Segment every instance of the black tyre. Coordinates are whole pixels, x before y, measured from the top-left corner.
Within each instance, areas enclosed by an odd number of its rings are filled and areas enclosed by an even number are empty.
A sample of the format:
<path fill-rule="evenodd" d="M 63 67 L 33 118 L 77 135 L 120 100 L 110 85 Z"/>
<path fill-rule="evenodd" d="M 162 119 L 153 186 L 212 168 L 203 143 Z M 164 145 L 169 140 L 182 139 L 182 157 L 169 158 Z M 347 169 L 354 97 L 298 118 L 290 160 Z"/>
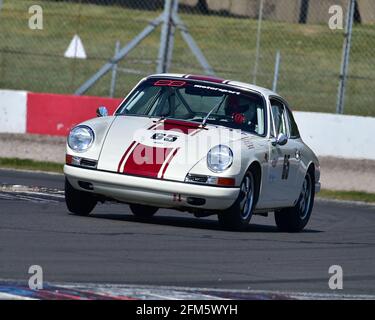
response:
<path fill-rule="evenodd" d="M 234 230 L 238 231 L 242 230 L 248 226 L 256 203 L 256 186 L 255 175 L 252 171 L 248 171 L 242 181 L 240 188 L 240 193 L 235 203 L 228 209 L 218 214 L 219 224 L 226 230 Z"/>
<path fill-rule="evenodd" d="M 310 218 L 313 207 L 314 202 L 315 190 L 314 180 L 311 173 L 309 171 L 305 177 L 302 188 L 301 193 L 297 202 L 295 206 L 290 208 L 286 208 L 275 212 L 275 220 L 276 224 L 281 231 L 290 232 L 297 232 L 302 231 L 307 224 Z"/>
<path fill-rule="evenodd" d="M 94 195 L 74 189 L 67 179 L 65 177 L 65 199 L 68 210 L 72 213 L 76 215 L 84 216 L 88 216 L 92 211 L 95 207 L 97 203 L 97 200 Z"/>
<path fill-rule="evenodd" d="M 130 208 L 134 216 L 141 218 L 149 218 L 153 216 L 158 210 L 158 208 L 150 206 L 136 204 L 132 204 L 131 203 Z"/>

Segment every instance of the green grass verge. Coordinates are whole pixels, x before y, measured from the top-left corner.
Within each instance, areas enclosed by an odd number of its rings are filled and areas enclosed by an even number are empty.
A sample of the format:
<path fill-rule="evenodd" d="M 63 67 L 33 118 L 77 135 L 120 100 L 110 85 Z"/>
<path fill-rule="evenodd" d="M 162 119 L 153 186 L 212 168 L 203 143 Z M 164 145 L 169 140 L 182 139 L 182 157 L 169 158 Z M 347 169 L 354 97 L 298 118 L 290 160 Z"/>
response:
<path fill-rule="evenodd" d="M 325 190 L 325 189 L 318 193 L 318 197 L 332 199 L 341 200 L 358 201 L 371 203 L 375 203 L 375 194 L 362 192 L 354 191 L 341 191 Z"/>
<path fill-rule="evenodd" d="M 0 158 L 0 168 L 6 168 L 17 169 L 30 170 L 52 172 L 59 173 L 63 173 L 63 164 L 49 162 L 33 161 L 35 160 L 12 158 Z M 375 203 L 375 194 L 353 191 L 336 191 L 323 189 L 319 194 L 318 192 L 318 197 L 322 198 L 342 200 L 358 201 L 371 203 Z"/>
<path fill-rule="evenodd" d="M 63 164 L 56 163 L 50 162 L 44 162 L 31 160 L 27 159 L 11 158 L 0 158 L 0 168 L 4 168 L 19 169 L 28 170 L 43 171 L 48 172 L 63 173 Z"/>
<path fill-rule="evenodd" d="M 21 89 L 39 92 L 72 93 L 86 80 L 113 56 L 115 44 L 118 39 L 123 46 L 132 39 L 153 19 L 162 11 L 148 11 L 116 6 L 103 6 L 62 1 L 39 1 L 43 8 L 44 30 L 32 30 L 28 28 L 28 8 L 35 4 L 35 0 L 5 0 L 0 15 L 0 88 Z M 335 108 L 343 44 L 343 31 L 331 31 L 327 24 L 315 25 L 280 22 L 265 20 L 262 24 L 261 45 L 257 84 L 267 87 L 272 87 L 275 54 L 279 49 L 282 55 L 278 91 L 289 100 L 293 109 L 301 111 L 335 112 Z M 180 12 L 181 17 L 218 76 L 252 83 L 254 69 L 257 20 L 210 15 L 190 14 Z M 375 116 L 375 110 L 372 106 L 375 96 L 373 88 L 375 69 L 375 57 L 373 51 L 375 40 L 375 25 L 355 25 L 350 60 L 350 72 L 346 94 L 345 113 L 361 115 Z M 140 71 L 144 74 L 119 73 L 115 96 L 122 97 L 146 74 L 155 73 L 160 37 L 160 28 L 146 39 L 120 63 L 120 67 Z M 202 69 L 178 32 L 175 41 L 171 72 L 192 73 L 202 73 Z M 75 33 L 80 35 L 88 56 L 85 60 L 64 58 L 64 53 Z M 108 96 L 111 74 L 107 73 L 90 91 L 89 95 Z"/>

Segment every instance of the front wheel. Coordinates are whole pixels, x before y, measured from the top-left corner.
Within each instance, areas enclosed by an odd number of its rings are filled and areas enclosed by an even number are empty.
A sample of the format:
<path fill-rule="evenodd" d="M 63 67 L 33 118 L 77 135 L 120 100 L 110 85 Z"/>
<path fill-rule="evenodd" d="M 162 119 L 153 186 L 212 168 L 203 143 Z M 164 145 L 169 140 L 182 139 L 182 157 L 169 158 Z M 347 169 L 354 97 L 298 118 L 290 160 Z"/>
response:
<path fill-rule="evenodd" d="M 310 218 L 314 202 L 315 193 L 313 179 L 310 172 L 308 172 L 305 177 L 302 188 L 301 193 L 297 202 L 295 206 L 290 208 L 286 208 L 275 212 L 275 221 L 277 226 L 281 231 L 292 232 L 297 232 L 302 231 L 307 224 Z"/>
<path fill-rule="evenodd" d="M 65 177 L 65 200 L 68 210 L 72 213 L 76 215 L 84 216 L 88 216 L 92 211 L 95 207 L 97 203 L 97 199 L 90 193 L 81 191 L 74 189 L 67 179 Z"/>
<path fill-rule="evenodd" d="M 255 181 L 253 172 L 249 171 L 244 177 L 240 187 L 240 192 L 238 197 L 234 205 L 225 211 L 218 214 L 219 223 L 224 229 L 229 230 L 242 230 L 247 227 L 252 216 L 253 211 L 255 206 Z"/>
<path fill-rule="evenodd" d="M 153 216 L 158 210 L 158 208 L 150 206 L 135 204 L 131 204 L 130 206 L 131 212 L 132 210 L 133 215 L 139 218 L 149 218 Z"/>

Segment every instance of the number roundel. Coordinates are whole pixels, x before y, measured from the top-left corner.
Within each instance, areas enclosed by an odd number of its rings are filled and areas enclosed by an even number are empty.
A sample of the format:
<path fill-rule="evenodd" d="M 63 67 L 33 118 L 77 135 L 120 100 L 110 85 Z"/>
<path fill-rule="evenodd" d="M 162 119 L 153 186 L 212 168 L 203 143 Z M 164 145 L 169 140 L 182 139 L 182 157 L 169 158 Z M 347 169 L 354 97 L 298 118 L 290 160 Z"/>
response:
<path fill-rule="evenodd" d="M 168 142 L 175 142 L 178 138 L 178 136 L 170 134 L 159 133 L 155 133 L 151 138 L 151 139 L 156 140 L 162 140 Z"/>

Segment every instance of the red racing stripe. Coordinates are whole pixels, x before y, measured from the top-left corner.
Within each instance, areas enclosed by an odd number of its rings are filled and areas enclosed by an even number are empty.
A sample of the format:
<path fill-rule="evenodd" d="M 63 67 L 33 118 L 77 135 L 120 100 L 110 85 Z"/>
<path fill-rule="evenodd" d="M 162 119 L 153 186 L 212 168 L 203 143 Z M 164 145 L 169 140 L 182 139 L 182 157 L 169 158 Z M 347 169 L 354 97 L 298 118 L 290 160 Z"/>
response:
<path fill-rule="evenodd" d="M 118 166 L 118 172 L 121 172 L 121 168 L 126 158 L 127 158 L 122 173 L 136 175 L 140 176 L 157 178 L 159 176 L 162 180 L 166 171 L 179 149 L 151 146 L 147 146 L 143 144 L 139 143 L 134 147 L 137 142 L 133 141 L 124 154 Z M 162 122 L 151 125 L 147 130 L 160 130 L 181 132 L 187 135 L 194 135 L 201 131 L 200 129 L 200 125 L 201 124 L 172 119 L 167 119 Z M 162 168 L 162 173 L 160 177 L 159 173 Z M 168 158 L 173 149 L 173 154 Z M 129 156 L 129 153 L 133 147 L 133 150 Z"/>
<path fill-rule="evenodd" d="M 162 176 L 161 174 L 161 179 L 164 179 L 164 175 L 168 167 L 172 160 L 175 156 L 177 153 L 179 149 L 178 147 L 177 149 L 175 149 L 171 157 L 170 157 L 168 161 L 165 165 L 163 169 Z"/>
<path fill-rule="evenodd" d="M 159 172 L 162 166 L 169 154 L 173 149 L 171 148 L 164 148 L 160 147 L 148 146 L 142 144 L 138 144 L 134 149 L 125 164 L 124 168 L 123 173 L 128 174 L 141 176 L 148 177 L 157 178 Z"/>
<path fill-rule="evenodd" d="M 134 145 L 137 142 L 133 141 L 127 149 L 121 159 L 118 166 L 118 170 L 116 171 L 120 172 L 121 171 L 121 167 L 124 161 L 131 149 Z M 155 123 L 151 125 L 147 130 L 151 130 L 156 128 L 159 124 L 157 123 Z"/>
<path fill-rule="evenodd" d="M 195 75 L 187 75 L 186 78 L 188 79 L 204 81 L 215 83 L 222 83 L 226 80 L 225 79 L 211 76 Z"/>
<path fill-rule="evenodd" d="M 116 171 L 120 172 L 121 168 L 122 165 L 126 157 L 130 151 L 132 147 L 133 147 L 136 142 L 137 141 L 133 141 L 127 149 L 121 159 L 118 166 L 118 170 Z"/>
<path fill-rule="evenodd" d="M 181 132 L 185 134 L 189 134 L 191 133 L 200 127 L 200 124 L 178 120 L 170 119 L 168 119 L 164 121 L 163 126 L 160 127 L 160 130 Z"/>

